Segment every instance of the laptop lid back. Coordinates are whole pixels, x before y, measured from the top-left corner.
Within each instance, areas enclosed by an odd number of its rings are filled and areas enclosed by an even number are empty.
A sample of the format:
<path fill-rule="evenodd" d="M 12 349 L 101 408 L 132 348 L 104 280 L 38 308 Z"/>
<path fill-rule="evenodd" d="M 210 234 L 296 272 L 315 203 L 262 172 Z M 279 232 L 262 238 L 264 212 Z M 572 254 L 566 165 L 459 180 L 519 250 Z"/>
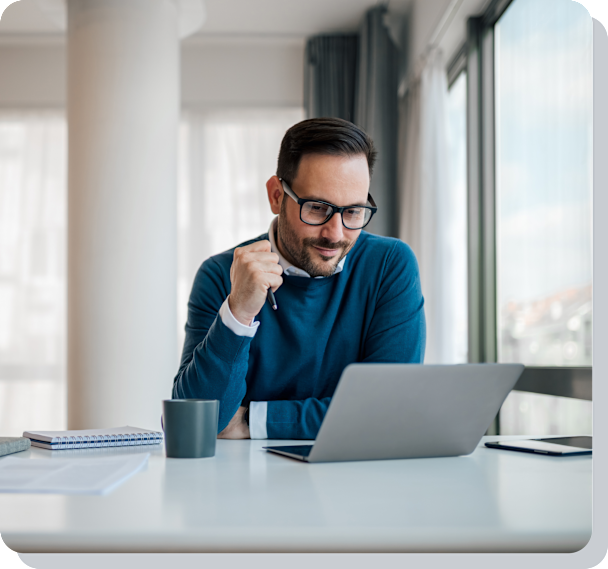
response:
<path fill-rule="evenodd" d="M 335 392 L 309 457 L 309 462 L 450 456 L 470 454 L 476 447 L 524 369 L 522 364 L 471 364 L 449 365 L 393 364 L 351 364 L 345 368 Z"/>

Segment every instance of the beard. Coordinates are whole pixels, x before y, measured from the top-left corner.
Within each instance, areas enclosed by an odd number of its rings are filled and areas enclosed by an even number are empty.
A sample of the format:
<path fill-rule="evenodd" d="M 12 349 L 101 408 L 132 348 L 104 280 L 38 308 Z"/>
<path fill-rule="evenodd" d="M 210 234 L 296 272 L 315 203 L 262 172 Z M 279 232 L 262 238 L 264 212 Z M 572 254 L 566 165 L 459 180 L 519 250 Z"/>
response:
<path fill-rule="evenodd" d="M 279 215 L 277 233 L 277 237 L 285 251 L 289 254 L 293 261 L 295 266 L 305 271 L 312 277 L 325 277 L 332 276 L 341 260 L 345 257 L 356 241 L 344 240 L 334 243 L 322 238 L 305 238 L 300 240 L 289 224 L 286 220 L 286 215 L 281 211 L 283 215 Z M 314 246 L 326 249 L 342 249 L 341 253 L 334 257 L 319 256 L 325 263 L 315 262 L 312 257 L 312 252 Z"/>

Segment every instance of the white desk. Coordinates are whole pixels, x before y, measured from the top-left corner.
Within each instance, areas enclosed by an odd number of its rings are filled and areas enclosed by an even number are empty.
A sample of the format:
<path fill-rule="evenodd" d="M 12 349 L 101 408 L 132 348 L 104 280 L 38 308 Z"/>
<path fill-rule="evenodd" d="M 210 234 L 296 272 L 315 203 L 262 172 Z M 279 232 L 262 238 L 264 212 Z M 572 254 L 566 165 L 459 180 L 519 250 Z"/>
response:
<path fill-rule="evenodd" d="M 106 496 L 77 496 L 0 494 L 0 530 L 6 545 L 20 552 L 571 552 L 581 549 L 591 537 L 591 457 L 551 457 L 490 449 L 480 446 L 471 456 L 463 457 L 343 463 L 306 464 L 260 450 L 272 441 L 218 441 L 215 458 L 190 460 L 166 459 L 161 445 L 152 452 L 147 470 L 136 475 Z M 70 454 L 34 448 L 12 456 L 24 459 L 48 460 Z M 77 457 L 150 451 L 131 448 L 80 451 Z"/>

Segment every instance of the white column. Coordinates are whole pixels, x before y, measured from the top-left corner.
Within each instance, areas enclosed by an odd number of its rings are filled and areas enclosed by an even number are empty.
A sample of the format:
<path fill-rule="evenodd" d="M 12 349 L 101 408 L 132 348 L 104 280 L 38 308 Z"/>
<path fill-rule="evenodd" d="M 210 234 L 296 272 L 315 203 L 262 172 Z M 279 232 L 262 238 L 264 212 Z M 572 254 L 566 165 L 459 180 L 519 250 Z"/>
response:
<path fill-rule="evenodd" d="M 176 153 L 179 106 L 179 54 L 178 17 L 175 4 L 167 0 L 68 0 L 67 52 L 68 60 L 69 197 L 68 204 L 68 425 L 70 429 L 95 428 L 128 425 L 160 429 L 161 400 L 171 396 L 172 379 L 177 370 L 176 317 Z"/>

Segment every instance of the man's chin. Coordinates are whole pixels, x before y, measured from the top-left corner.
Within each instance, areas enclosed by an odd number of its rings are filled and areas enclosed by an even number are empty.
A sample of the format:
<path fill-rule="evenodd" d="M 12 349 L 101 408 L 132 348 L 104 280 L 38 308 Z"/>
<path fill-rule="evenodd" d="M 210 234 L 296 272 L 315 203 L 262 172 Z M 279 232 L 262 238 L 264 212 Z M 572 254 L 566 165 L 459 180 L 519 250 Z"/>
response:
<path fill-rule="evenodd" d="M 332 276 L 335 272 L 335 267 L 332 267 L 328 269 L 322 269 L 316 270 L 311 273 L 309 273 L 312 278 L 323 277 L 328 277 Z"/>
<path fill-rule="evenodd" d="M 328 257 L 318 254 L 319 261 L 314 264 L 314 276 L 321 276 L 325 277 L 333 275 L 339 262 L 340 255 L 336 255 L 331 257 Z"/>

